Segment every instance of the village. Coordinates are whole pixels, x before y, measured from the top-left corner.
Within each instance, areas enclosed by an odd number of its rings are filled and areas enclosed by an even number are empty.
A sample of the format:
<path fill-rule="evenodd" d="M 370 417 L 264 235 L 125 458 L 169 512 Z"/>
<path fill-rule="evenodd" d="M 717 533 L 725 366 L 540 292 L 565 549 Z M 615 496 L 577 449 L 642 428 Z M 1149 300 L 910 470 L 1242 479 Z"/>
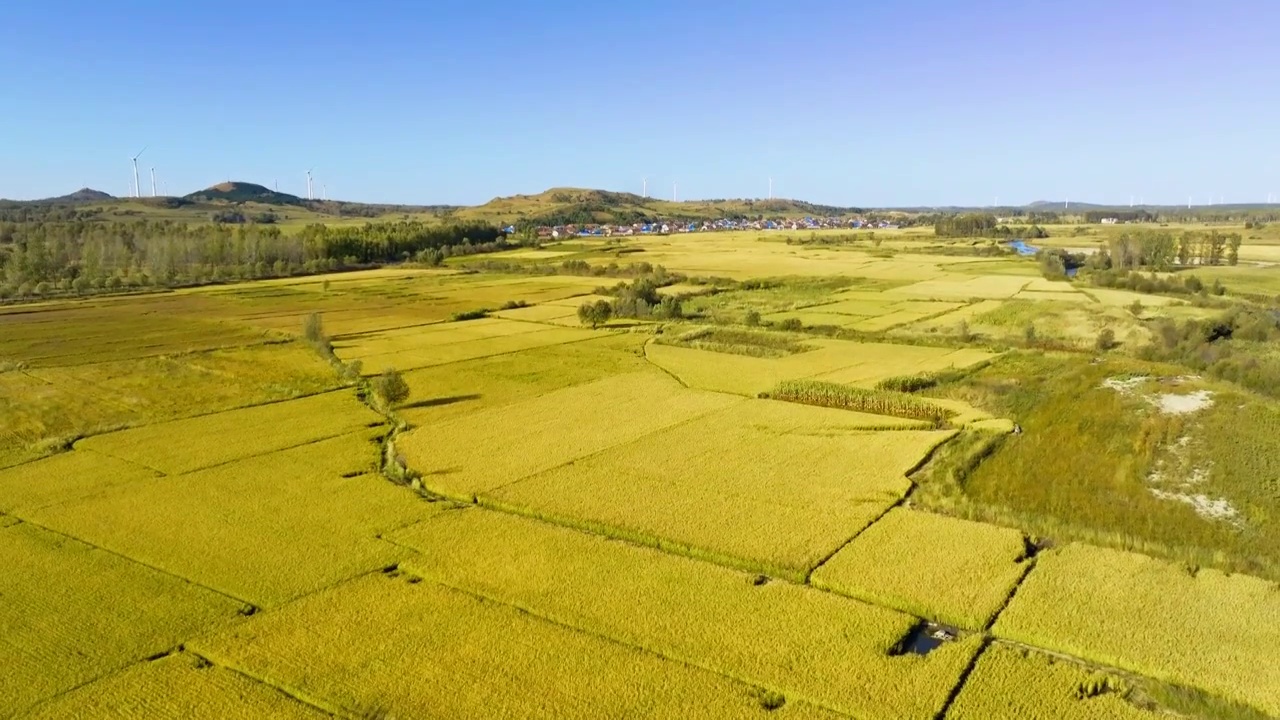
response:
<path fill-rule="evenodd" d="M 724 219 L 687 222 L 669 221 L 639 222 L 631 224 L 571 224 L 552 226 L 541 226 L 536 229 L 539 239 L 559 239 L 571 237 L 608 237 L 726 231 L 755 231 L 839 229 L 894 229 L 899 225 L 884 220 L 871 221 L 860 218 L 840 218 L 836 217 L 818 218 L 807 217 L 795 219 Z M 504 229 L 509 233 L 517 232 L 513 224 Z"/>

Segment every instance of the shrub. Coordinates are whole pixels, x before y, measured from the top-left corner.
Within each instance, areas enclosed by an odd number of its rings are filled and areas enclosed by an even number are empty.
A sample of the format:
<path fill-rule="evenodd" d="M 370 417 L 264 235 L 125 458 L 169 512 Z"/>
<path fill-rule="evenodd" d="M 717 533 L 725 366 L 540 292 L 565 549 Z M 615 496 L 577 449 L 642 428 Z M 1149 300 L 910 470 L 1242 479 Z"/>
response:
<path fill-rule="evenodd" d="M 753 309 L 747 311 L 744 317 L 744 323 L 749 326 L 754 327 L 760 325 L 761 320 L 761 316 L 759 312 Z"/>
<path fill-rule="evenodd" d="M 1115 347 L 1116 343 L 1114 331 L 1110 328 L 1103 328 L 1099 333 L 1096 339 L 1095 345 L 1098 350 L 1102 351 L 1106 351 Z"/>
<path fill-rule="evenodd" d="M 489 311 L 488 309 L 481 308 L 479 309 L 459 312 L 452 315 L 451 320 L 456 322 L 487 318 Z"/>
<path fill-rule="evenodd" d="M 779 328 L 784 331 L 795 332 L 803 331 L 803 324 L 801 319 L 792 317 L 794 318 L 787 318 L 781 321 Z"/>

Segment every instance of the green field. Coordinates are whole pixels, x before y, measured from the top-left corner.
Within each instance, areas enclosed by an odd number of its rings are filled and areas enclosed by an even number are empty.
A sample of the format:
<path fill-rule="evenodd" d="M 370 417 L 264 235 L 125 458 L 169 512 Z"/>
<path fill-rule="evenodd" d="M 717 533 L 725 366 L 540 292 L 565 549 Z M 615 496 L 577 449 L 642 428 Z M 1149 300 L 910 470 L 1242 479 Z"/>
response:
<path fill-rule="evenodd" d="M 1280 351 L 1280 326 L 1266 297 L 1280 295 L 1280 272 L 1253 263 L 1280 248 L 1270 228 L 1242 249 L 1242 264 L 1164 273 L 1224 281 L 1222 296 L 1043 278 L 1036 260 L 1005 255 L 989 240 L 936 238 L 927 226 L 899 230 L 699 233 L 572 240 L 353 271 L 9 304 L 0 309 L 0 668 L 0 717 L 390 717 L 913 718 L 1197 718 L 1204 720 L 1280 717 L 1275 581 L 1280 579 Z M 453 217 L 518 219 L 575 207 L 573 195 L 509 199 Z M 1051 225 L 1045 246 L 1096 247 L 1119 230 Z M 619 314 L 594 329 L 579 320 L 579 306 L 603 302 Z M 310 204 L 280 224 L 348 221 Z"/>

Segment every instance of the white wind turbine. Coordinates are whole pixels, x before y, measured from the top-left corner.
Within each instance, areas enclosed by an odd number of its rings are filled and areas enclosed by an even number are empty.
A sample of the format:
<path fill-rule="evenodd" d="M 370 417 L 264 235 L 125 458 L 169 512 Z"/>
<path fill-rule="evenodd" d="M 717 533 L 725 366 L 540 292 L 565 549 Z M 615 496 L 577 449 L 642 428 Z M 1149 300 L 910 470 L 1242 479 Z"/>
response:
<path fill-rule="evenodd" d="M 642 198 L 647 200 L 647 177 L 642 177 Z"/>
<path fill-rule="evenodd" d="M 155 173 L 155 168 L 151 166 L 150 171 L 151 187 L 152 197 L 157 197 L 157 187 Z"/>
<path fill-rule="evenodd" d="M 141 197 L 138 175 L 138 170 L 137 161 L 148 147 L 144 145 L 144 148 L 131 158 L 133 174 L 134 188 L 134 197 Z"/>
<path fill-rule="evenodd" d="M 312 201 L 313 196 L 312 169 L 308 169 L 306 172 L 307 190 L 307 199 Z"/>

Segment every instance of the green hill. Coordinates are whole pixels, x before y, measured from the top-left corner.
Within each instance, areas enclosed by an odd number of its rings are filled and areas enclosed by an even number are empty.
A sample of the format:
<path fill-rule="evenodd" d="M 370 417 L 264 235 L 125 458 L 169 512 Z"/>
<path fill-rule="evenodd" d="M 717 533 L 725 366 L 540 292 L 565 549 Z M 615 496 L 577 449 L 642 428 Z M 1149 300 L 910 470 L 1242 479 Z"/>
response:
<path fill-rule="evenodd" d="M 192 202 L 214 202 L 237 203 L 253 202 L 271 205 L 301 205 L 304 201 L 300 198 L 290 194 L 277 192 L 264 186 L 252 183 L 228 181 L 187 195 L 182 199 Z"/>

